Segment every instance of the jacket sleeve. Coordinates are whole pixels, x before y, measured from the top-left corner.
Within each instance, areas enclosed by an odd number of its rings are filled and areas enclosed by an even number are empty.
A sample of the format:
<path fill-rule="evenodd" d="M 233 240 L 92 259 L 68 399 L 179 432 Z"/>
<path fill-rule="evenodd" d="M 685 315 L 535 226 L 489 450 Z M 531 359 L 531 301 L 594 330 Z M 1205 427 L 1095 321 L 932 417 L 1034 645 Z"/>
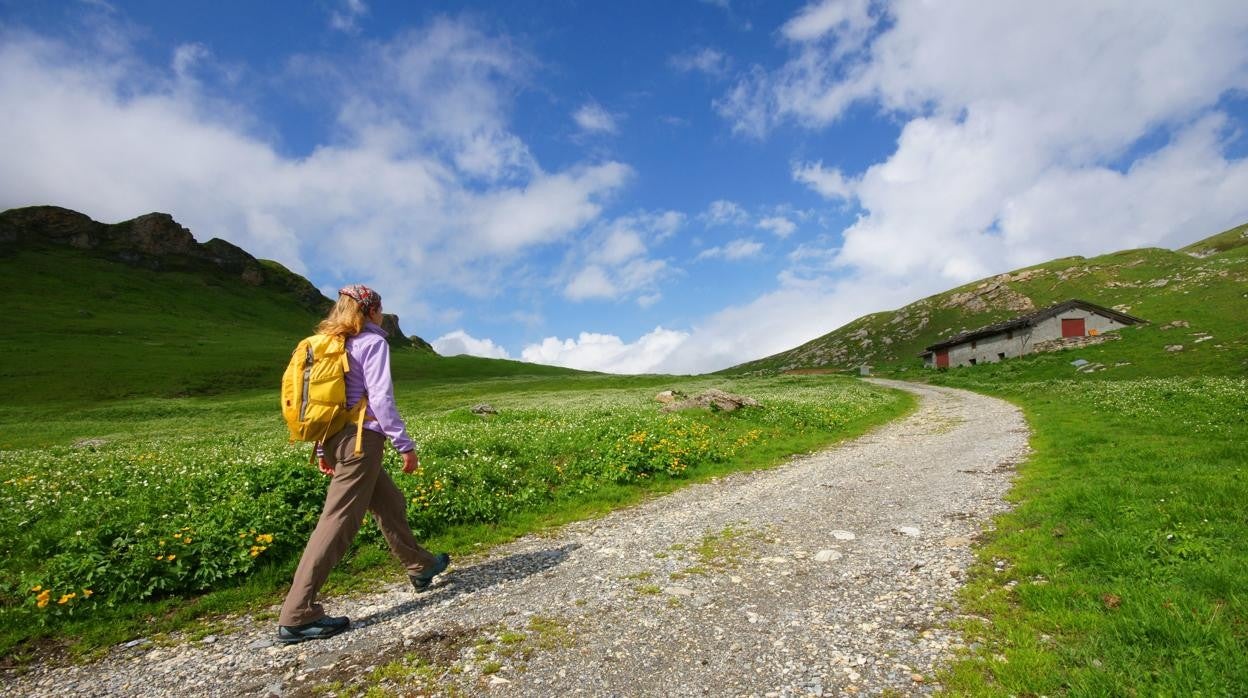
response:
<path fill-rule="evenodd" d="M 407 433 L 406 428 L 395 403 L 390 364 L 389 345 L 383 340 L 370 343 L 361 363 L 362 363 L 368 402 L 368 411 L 378 423 L 397 451 L 401 453 L 414 450 L 416 446 Z"/>

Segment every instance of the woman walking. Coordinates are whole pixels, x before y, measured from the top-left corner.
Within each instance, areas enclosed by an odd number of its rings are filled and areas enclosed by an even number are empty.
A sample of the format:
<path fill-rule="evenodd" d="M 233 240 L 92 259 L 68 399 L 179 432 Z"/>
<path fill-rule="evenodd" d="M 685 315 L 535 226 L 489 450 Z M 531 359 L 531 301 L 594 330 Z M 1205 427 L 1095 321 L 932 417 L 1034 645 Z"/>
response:
<path fill-rule="evenodd" d="M 324 441 L 320 468 L 331 477 L 322 514 L 302 556 L 279 617 L 277 641 L 288 644 L 330 637 L 350 627 L 349 618 L 327 616 L 315 598 L 330 572 L 345 553 L 357 533 L 366 511 L 372 514 L 394 555 L 403 563 L 416 590 L 423 589 L 450 564 L 448 553 L 433 554 L 417 544 L 406 518 L 404 497 L 382 466 L 385 442 L 389 439 L 403 458 L 403 473 L 413 473 L 419 466 L 418 455 L 395 405 L 386 333 L 382 328 L 381 296 L 367 286 L 356 284 L 341 289 L 336 304 L 315 331 L 319 334 L 344 336 L 349 367 L 346 377 L 347 408 L 367 397 L 362 447 L 357 455 L 355 426 L 349 426 Z"/>

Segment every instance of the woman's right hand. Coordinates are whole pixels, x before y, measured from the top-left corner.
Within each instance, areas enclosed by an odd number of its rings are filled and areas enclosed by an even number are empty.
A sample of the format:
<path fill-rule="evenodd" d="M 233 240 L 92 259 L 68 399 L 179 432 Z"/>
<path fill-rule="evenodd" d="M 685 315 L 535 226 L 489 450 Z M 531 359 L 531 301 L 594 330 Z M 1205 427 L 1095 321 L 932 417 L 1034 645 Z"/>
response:
<path fill-rule="evenodd" d="M 403 460 L 403 466 L 402 471 L 406 474 L 410 474 L 414 472 L 420 467 L 419 457 L 414 449 L 413 451 L 404 452 L 400 454 Z"/>

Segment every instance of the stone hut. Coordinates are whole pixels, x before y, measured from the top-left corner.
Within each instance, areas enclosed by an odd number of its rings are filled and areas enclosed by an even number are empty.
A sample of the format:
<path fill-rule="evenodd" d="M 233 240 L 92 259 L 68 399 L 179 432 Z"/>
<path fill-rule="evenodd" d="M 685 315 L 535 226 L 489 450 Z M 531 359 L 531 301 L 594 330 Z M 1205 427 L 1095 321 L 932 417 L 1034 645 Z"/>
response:
<path fill-rule="evenodd" d="M 1040 351 L 1095 342 L 1100 340 L 1083 338 L 1105 338 L 1105 334 L 1145 320 L 1082 300 L 1072 299 L 1013 319 L 969 331 L 929 346 L 920 355 L 929 368 L 942 368 L 991 363 Z"/>

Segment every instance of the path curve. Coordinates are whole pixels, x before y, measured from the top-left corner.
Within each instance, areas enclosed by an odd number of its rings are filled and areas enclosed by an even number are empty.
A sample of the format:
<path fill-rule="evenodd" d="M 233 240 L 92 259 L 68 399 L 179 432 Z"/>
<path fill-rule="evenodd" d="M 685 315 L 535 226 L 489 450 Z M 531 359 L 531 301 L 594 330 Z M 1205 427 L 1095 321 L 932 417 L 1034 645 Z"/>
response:
<path fill-rule="evenodd" d="M 1003 500 L 1015 465 L 1025 457 L 1028 431 L 1020 410 L 1003 401 L 949 388 L 876 380 L 872 382 L 917 393 L 921 403 L 914 414 L 831 449 L 800 457 L 772 470 L 731 475 L 547 534 L 527 537 L 458 563 L 432 590 L 418 596 L 396 584 L 377 594 L 329 602 L 330 612 L 350 614 L 358 627 L 336 638 L 290 647 L 272 646 L 273 620 L 236 619 L 228 633 L 164 647 L 143 643 L 113 649 L 102 661 L 76 667 L 40 667 L 9 682 L 12 695 L 59 696 L 314 695 L 314 688 L 336 680 L 350 686 L 389 661 L 414 654 L 428 659 L 431 668 L 408 675 L 398 695 L 421 695 L 420 686 L 454 686 L 460 695 L 737 695 L 782 696 L 933 692 L 933 671 L 951 656 L 960 638 L 946 628 L 955 615 L 954 594 L 972 557 L 970 544 L 1007 505 Z"/>

